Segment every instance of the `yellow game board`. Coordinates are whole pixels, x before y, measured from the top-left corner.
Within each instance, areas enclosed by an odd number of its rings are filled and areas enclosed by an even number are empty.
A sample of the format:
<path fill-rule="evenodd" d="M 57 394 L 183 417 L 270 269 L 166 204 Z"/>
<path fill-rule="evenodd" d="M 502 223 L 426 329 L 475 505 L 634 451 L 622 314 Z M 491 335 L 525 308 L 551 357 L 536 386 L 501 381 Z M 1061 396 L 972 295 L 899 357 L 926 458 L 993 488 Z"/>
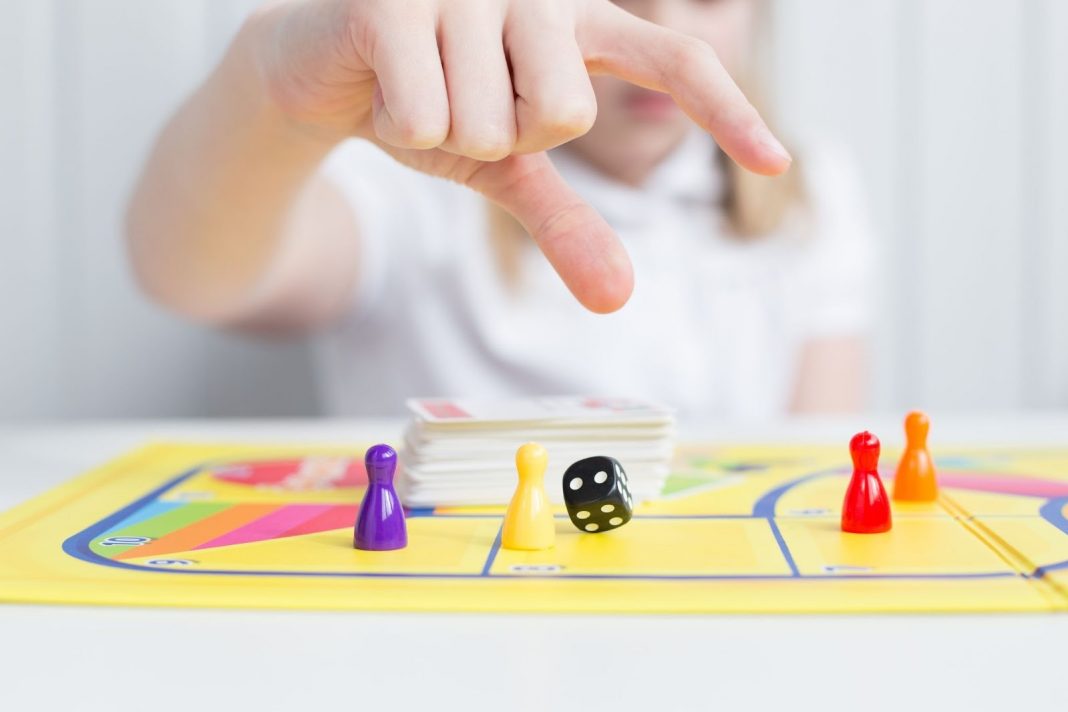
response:
<path fill-rule="evenodd" d="M 498 545 L 503 508 L 458 508 L 410 511 L 408 548 L 390 552 L 355 551 L 351 546 L 352 526 L 365 479 L 359 447 L 344 451 L 289 447 L 153 444 L 0 516 L 0 602 L 364 610 L 605 612 L 1068 611 L 1068 450 L 959 451 L 935 453 L 943 490 L 937 504 L 895 505 L 893 531 L 879 535 L 844 534 L 838 529 L 839 508 L 850 470 L 846 448 L 683 446 L 661 499 L 638 506 L 633 521 L 616 531 L 594 535 L 579 533 L 559 511 L 555 549 L 538 552 L 506 551 Z M 550 462 L 549 486 L 555 487 L 566 464 Z M 888 479 L 897 453 L 884 453 Z"/>

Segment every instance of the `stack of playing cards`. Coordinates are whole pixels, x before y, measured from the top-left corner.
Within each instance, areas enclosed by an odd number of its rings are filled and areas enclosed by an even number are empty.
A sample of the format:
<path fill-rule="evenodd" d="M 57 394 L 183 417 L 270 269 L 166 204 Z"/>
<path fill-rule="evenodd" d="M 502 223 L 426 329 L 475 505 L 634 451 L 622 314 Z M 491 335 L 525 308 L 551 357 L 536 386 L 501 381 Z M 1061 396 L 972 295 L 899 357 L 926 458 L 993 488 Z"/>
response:
<path fill-rule="evenodd" d="M 635 400 L 580 397 L 548 397 L 499 402 L 467 400 L 418 399 L 407 402 L 414 417 L 406 433 L 397 488 L 406 507 L 424 507 L 508 503 L 518 482 L 514 459 L 518 446 L 533 440 L 543 445 L 550 455 L 545 488 L 552 502 L 562 502 L 561 477 L 568 466 L 577 460 L 601 454 L 617 459 L 628 474 L 629 488 L 637 502 L 660 493 L 668 472 L 674 444 L 674 416 L 667 408 Z"/>

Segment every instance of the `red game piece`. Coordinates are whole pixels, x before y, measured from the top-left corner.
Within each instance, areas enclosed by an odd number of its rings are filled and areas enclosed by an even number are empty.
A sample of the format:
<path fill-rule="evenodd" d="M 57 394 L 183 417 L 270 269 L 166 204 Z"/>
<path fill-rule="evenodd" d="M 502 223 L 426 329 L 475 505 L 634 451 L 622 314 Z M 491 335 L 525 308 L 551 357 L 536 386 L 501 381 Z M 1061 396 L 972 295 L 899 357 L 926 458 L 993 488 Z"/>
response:
<path fill-rule="evenodd" d="M 877 471 L 880 448 L 878 437 L 866 431 L 855 435 L 849 444 L 854 467 L 854 471 L 846 492 L 842 510 L 841 527 L 843 531 L 855 533 L 881 533 L 891 529 L 891 516 L 889 500 Z"/>

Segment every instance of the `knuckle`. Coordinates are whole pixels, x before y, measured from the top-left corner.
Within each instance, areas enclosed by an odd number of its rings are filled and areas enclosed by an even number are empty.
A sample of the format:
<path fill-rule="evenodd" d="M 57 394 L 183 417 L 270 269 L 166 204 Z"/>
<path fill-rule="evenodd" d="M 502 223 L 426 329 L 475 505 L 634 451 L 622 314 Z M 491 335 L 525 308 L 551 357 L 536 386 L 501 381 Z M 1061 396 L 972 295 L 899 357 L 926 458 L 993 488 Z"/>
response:
<path fill-rule="evenodd" d="M 468 157 L 484 161 L 495 161 L 503 159 L 510 155 L 514 147 L 514 139 L 503 133 L 491 133 L 487 132 L 474 135 L 461 135 L 456 137 L 455 146 L 457 152 Z"/>
<path fill-rule="evenodd" d="M 705 65 L 709 60 L 715 60 L 716 56 L 712 47 L 706 42 L 688 35 L 676 35 L 669 61 L 679 69 L 685 70 L 695 66 Z"/>
<path fill-rule="evenodd" d="M 558 104 L 545 122 L 546 127 L 552 132 L 570 138 L 582 135 L 589 131 L 596 119 L 597 110 L 595 102 L 589 101 L 566 101 Z"/>
<path fill-rule="evenodd" d="M 469 146 L 464 146 L 460 148 L 460 152 L 465 156 L 482 161 L 492 162 L 501 160 L 509 156 L 513 147 L 499 144 L 476 144 Z"/>
<path fill-rule="evenodd" d="M 439 146 L 445 139 L 448 133 L 448 123 L 430 118 L 409 116 L 394 120 L 391 138 L 402 146 L 415 149 L 429 149 Z"/>
<path fill-rule="evenodd" d="M 383 9 L 378 2 L 348 2 L 343 5 L 337 24 L 345 29 L 343 33 L 345 42 L 355 53 L 365 61 L 375 56 L 383 35 L 385 21 Z"/>
<path fill-rule="evenodd" d="M 593 127 L 597 114 L 596 102 L 591 99 L 583 98 L 566 100 L 550 100 L 536 104 L 532 109 L 530 128 L 524 135 L 524 143 L 547 147 L 567 141 L 587 133 Z"/>
<path fill-rule="evenodd" d="M 590 219 L 589 208 L 578 199 L 558 206 L 538 224 L 534 226 L 534 233 L 543 247 L 552 247 L 555 243 L 568 241 L 577 232 L 581 232 L 588 226 Z"/>

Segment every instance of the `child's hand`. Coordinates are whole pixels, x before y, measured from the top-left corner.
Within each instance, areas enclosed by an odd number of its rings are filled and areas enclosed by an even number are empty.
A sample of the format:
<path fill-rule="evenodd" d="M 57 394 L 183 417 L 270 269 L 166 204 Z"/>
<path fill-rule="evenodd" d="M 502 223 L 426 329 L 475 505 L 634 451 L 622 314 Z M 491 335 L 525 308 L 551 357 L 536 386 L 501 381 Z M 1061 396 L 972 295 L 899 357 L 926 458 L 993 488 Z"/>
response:
<path fill-rule="evenodd" d="M 607 73 L 648 88 L 668 92 L 695 122 L 710 132 L 734 161 L 760 174 L 785 172 L 791 160 L 717 60 L 708 44 L 633 17 L 607 0 L 296 0 L 270 7 L 250 25 L 257 58 L 269 92 L 281 110 L 295 122 L 329 136 L 356 135 L 374 141 L 406 165 L 469 185 L 510 211 L 527 229 L 577 298 L 593 311 L 611 311 L 623 305 L 632 290 L 631 264 L 616 237 L 600 217 L 563 182 L 542 152 L 587 132 L 595 119 L 596 105 L 588 74 Z"/>

